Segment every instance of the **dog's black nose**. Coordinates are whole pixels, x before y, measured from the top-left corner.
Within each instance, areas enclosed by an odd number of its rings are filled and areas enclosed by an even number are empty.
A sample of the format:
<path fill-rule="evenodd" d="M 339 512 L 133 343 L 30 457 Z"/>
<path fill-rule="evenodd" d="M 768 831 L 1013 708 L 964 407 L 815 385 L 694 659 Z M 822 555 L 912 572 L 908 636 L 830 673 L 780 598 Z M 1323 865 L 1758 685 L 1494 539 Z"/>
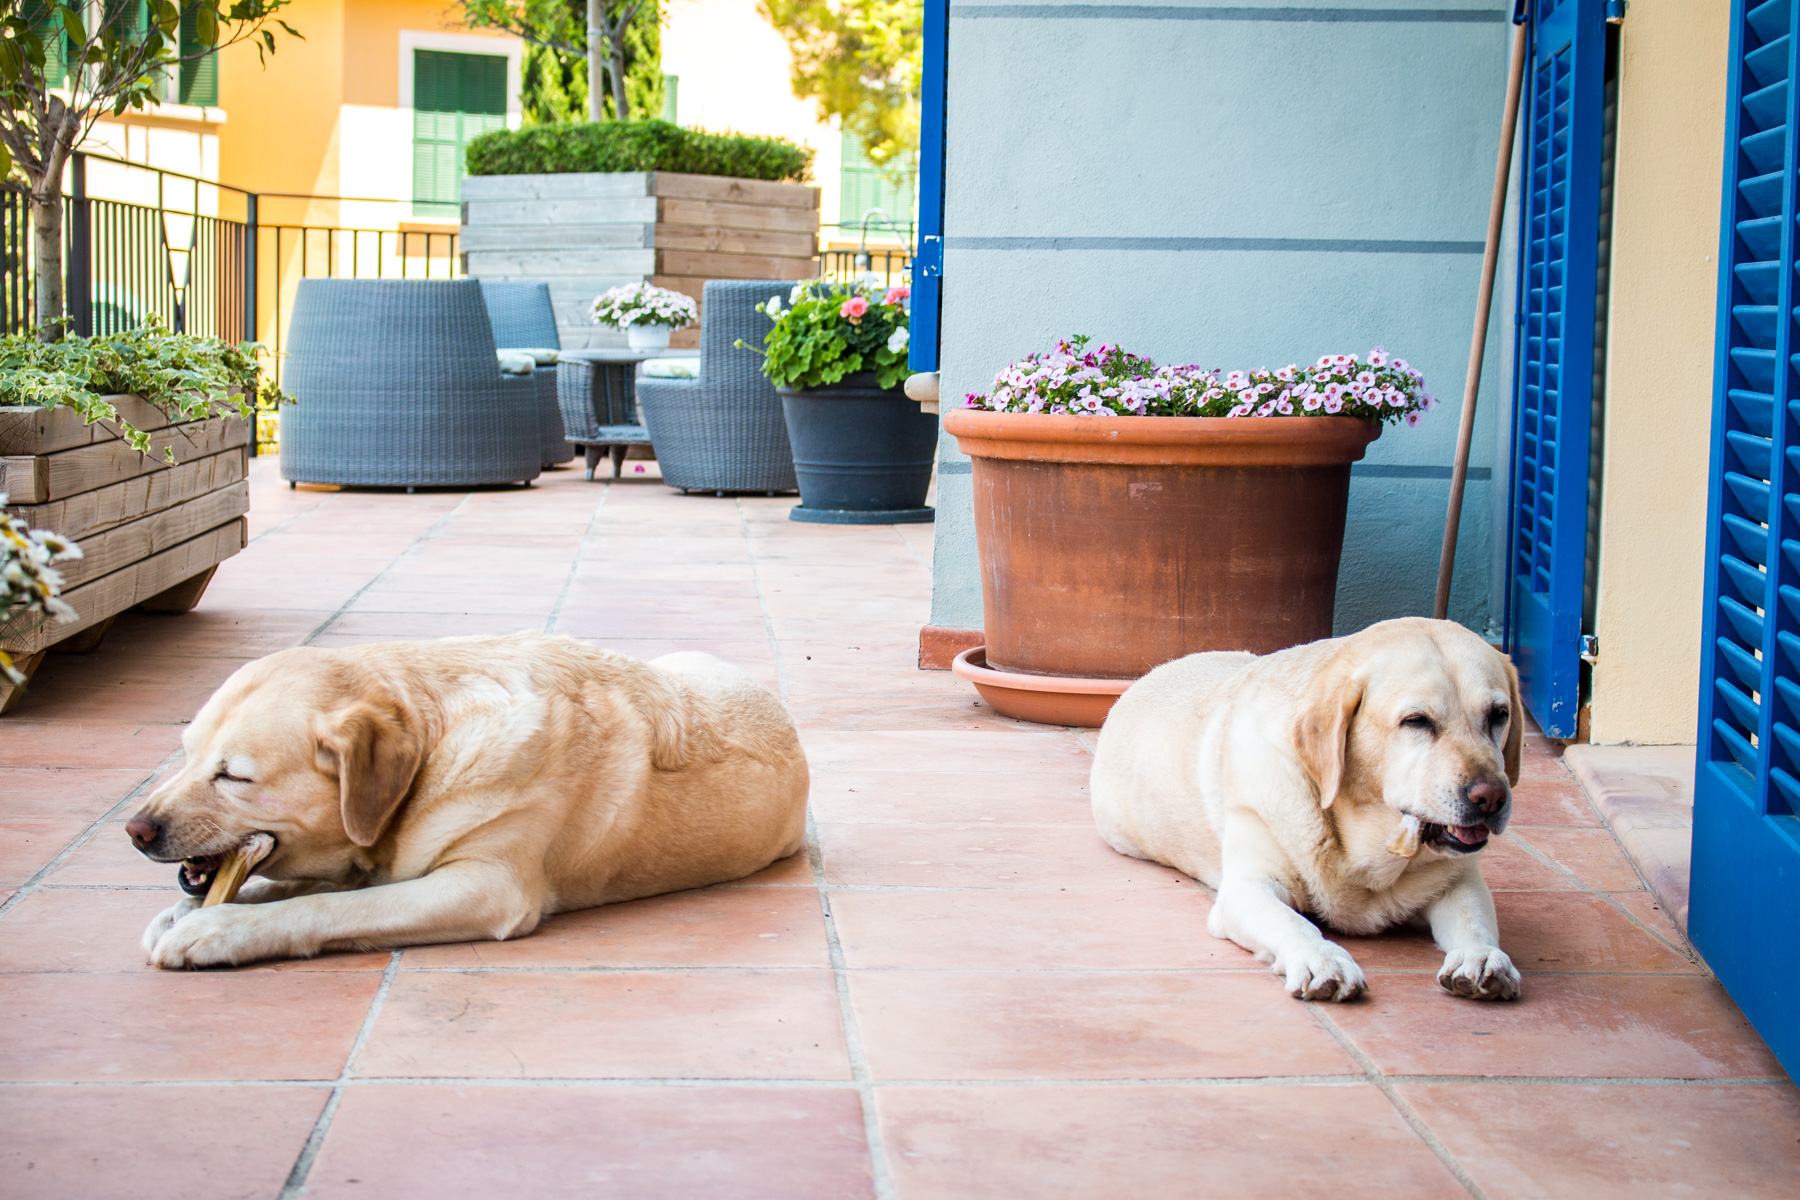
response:
<path fill-rule="evenodd" d="M 141 851 L 156 841 L 163 831 L 163 824 L 140 812 L 132 816 L 127 822 L 125 827 L 127 834 Z"/>
<path fill-rule="evenodd" d="M 1506 804 L 1509 794 L 1507 786 L 1499 781 L 1485 780 L 1470 785 L 1467 791 L 1468 800 L 1486 814 L 1492 814 L 1498 811 Z"/>

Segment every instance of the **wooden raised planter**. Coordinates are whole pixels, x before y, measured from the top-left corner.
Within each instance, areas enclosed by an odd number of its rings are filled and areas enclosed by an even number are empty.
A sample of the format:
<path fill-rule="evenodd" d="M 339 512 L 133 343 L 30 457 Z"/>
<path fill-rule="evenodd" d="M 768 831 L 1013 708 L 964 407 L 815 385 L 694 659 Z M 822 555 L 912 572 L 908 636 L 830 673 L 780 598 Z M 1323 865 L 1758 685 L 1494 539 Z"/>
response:
<path fill-rule="evenodd" d="M 57 565 L 66 582 L 62 598 L 78 614 L 73 623 L 35 623 L 27 618 L 0 625 L 0 645 L 28 677 L 50 650 L 84 652 L 96 648 L 117 614 L 134 607 L 157 612 L 185 613 L 198 602 L 218 563 L 246 545 L 247 461 L 251 420 L 225 416 L 172 425 L 160 409 L 131 395 L 110 397 L 124 418 L 151 435 L 152 454 L 140 455 L 104 425 L 87 425 L 68 408 L 0 408 L 0 492 L 9 493 L 8 509 L 32 527 L 52 530 L 79 543 L 84 557 Z M 0 714 L 18 699 L 18 690 L 0 681 Z M 178 464 L 170 467 L 162 452 L 172 447 Z"/>
<path fill-rule="evenodd" d="M 625 334 L 593 324 L 588 311 L 594 298 L 610 287 L 641 280 L 689 295 L 699 304 L 706 279 L 802 280 L 818 275 L 819 188 L 806 185 L 665 172 L 469 176 L 462 181 L 462 222 L 459 245 L 464 274 L 482 278 L 522 278 L 547 281 L 563 348 L 625 348 Z M 699 345 L 699 324 L 674 334 L 672 346 L 689 349 Z"/>

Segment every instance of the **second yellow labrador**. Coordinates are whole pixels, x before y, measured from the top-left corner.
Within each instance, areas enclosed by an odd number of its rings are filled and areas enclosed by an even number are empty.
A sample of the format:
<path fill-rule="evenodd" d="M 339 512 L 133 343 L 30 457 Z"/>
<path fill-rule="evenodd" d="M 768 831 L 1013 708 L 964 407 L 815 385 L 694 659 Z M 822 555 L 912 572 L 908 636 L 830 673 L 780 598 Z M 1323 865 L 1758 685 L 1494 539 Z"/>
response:
<path fill-rule="evenodd" d="M 809 770 L 792 721 L 780 701 L 745 673 L 706 654 L 680 652 L 647 663 L 559 637 L 521 634 L 284 651 L 240 668 L 207 702 L 185 733 L 186 766 L 154 792 L 126 824 L 129 837 L 152 860 L 181 864 L 179 880 L 188 897 L 153 920 L 143 938 L 152 963 L 165 968 L 198 967 L 357 949 L 524 936 L 549 914 L 738 879 L 796 852 L 803 842 Z M 271 847 L 235 903 L 198 907 L 227 855 L 250 842 Z"/>
<path fill-rule="evenodd" d="M 1168 864 L 1217 889 L 1208 929 L 1266 960 L 1295 997 L 1341 1001 L 1359 996 L 1368 986 L 1359 965 L 1303 914 L 1345 933 L 1363 935 L 1422 918 L 1446 956 L 1437 981 L 1457 996 L 1512 1000 L 1520 994 L 1520 974 L 1499 946 L 1495 910 L 1475 855 L 1505 828 L 1519 768 L 1523 721 L 1515 671 L 1509 661 L 1470 631 L 1451 622 L 1409 618 L 1379 623 L 1360 633 L 1261 656 L 1227 652 L 1195 654 L 1157 668 L 1126 690 L 1101 729 L 1091 783 L 1093 811 L 1102 837 L 1121 853 Z"/>

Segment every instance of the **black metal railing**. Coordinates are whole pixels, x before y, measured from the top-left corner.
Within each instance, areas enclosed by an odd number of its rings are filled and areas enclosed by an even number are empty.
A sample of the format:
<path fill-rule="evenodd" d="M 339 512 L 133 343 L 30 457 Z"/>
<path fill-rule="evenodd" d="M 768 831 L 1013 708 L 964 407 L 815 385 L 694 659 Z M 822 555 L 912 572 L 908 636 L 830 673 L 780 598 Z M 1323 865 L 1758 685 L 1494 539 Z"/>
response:
<path fill-rule="evenodd" d="M 821 226 L 820 277 L 828 280 L 847 281 L 858 276 L 874 273 L 890 286 L 900 283 L 910 271 L 916 228 L 911 224 L 871 219 L 858 224 Z M 857 242 L 855 248 L 848 247 L 851 241 Z"/>

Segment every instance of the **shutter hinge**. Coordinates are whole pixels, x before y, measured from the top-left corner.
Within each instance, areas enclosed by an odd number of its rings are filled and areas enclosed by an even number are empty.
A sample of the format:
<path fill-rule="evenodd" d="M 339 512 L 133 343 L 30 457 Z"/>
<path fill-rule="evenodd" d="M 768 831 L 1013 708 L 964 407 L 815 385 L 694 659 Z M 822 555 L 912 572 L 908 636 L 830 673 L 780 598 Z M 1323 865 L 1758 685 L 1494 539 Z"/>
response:
<path fill-rule="evenodd" d="M 923 278 L 942 277 L 942 238 L 935 235 L 927 235 L 921 239 L 912 263 L 915 279 Z"/>
<path fill-rule="evenodd" d="M 1581 660 L 1591 664 L 1596 663 L 1599 655 L 1599 643 L 1596 635 L 1584 634 L 1579 639 L 1579 653 Z"/>
<path fill-rule="evenodd" d="M 1605 7 L 1605 19 L 1608 24 L 1617 25 L 1621 24 L 1625 18 L 1629 0 L 1607 0 Z"/>

